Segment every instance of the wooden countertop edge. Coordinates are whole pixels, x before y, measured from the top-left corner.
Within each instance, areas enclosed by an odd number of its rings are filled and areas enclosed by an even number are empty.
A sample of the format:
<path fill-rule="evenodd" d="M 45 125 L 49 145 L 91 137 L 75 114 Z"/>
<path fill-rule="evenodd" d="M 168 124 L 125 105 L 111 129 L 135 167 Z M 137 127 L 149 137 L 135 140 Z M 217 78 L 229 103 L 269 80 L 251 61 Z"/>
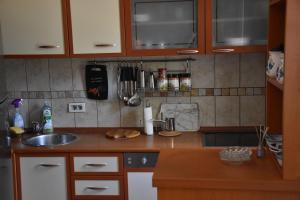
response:
<path fill-rule="evenodd" d="M 54 149 L 46 148 L 42 148 L 32 147 L 34 148 L 26 149 L 12 149 L 11 153 L 13 154 L 17 154 L 36 153 L 115 153 L 134 152 L 159 152 L 162 150 L 160 149 L 155 149 L 135 148 L 131 149 L 127 148 L 121 149 L 106 149 L 88 150 L 82 150 L 74 149 L 76 150 L 68 149 L 58 149 L 52 148 Z"/>
<path fill-rule="evenodd" d="M 300 192 L 300 181 L 288 181 L 284 180 L 276 181 L 248 181 L 250 180 L 242 181 L 233 180 L 235 181 L 227 180 L 221 180 L 205 179 L 189 180 L 183 179 L 185 180 L 157 178 L 154 175 L 153 180 L 153 186 L 160 188 L 169 188 L 167 189 L 173 188 L 196 189 L 219 189 L 230 190 L 234 189 L 243 190 L 268 191 L 294 192 Z"/>

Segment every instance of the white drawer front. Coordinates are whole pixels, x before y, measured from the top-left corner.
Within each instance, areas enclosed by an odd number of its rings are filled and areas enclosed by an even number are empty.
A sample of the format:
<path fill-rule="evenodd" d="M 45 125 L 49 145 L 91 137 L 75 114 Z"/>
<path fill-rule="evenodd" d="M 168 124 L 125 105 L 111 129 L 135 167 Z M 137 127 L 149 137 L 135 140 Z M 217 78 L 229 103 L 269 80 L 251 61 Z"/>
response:
<path fill-rule="evenodd" d="M 118 172 L 119 170 L 118 157 L 74 157 L 74 171 L 77 172 Z"/>
<path fill-rule="evenodd" d="M 66 161 L 64 157 L 21 157 L 20 160 L 21 186 L 22 192 L 21 191 L 22 196 L 21 199 L 24 200 L 68 200 L 67 191 L 67 182 L 66 165 Z"/>
<path fill-rule="evenodd" d="M 89 195 L 93 196 L 104 195 L 109 195 L 116 196 L 120 195 L 119 182 L 118 180 L 76 180 L 75 183 L 75 195 L 79 196 L 80 195 Z"/>

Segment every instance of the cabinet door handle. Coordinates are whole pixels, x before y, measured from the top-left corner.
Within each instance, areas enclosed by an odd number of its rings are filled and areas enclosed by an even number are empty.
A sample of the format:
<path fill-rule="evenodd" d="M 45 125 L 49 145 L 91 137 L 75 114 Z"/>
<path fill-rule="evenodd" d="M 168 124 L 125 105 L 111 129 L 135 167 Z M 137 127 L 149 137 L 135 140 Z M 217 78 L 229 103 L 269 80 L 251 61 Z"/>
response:
<path fill-rule="evenodd" d="M 0 166 L 0 169 L 6 169 L 8 167 L 6 166 Z"/>
<path fill-rule="evenodd" d="M 63 165 L 58 163 L 59 164 L 50 164 L 42 163 L 37 166 L 44 167 L 58 167 Z"/>
<path fill-rule="evenodd" d="M 212 52 L 219 53 L 228 53 L 236 51 L 233 49 L 215 49 L 211 51 L 214 51 Z"/>
<path fill-rule="evenodd" d="M 60 48 L 60 46 L 58 45 L 39 45 L 38 48 L 43 49 L 49 49 Z"/>
<path fill-rule="evenodd" d="M 86 163 L 85 166 L 94 167 L 103 167 L 108 165 L 108 163 Z"/>
<path fill-rule="evenodd" d="M 176 54 L 185 55 L 196 54 L 200 52 L 197 50 L 181 50 L 176 52 L 178 53 Z"/>
<path fill-rule="evenodd" d="M 96 44 L 93 46 L 102 48 L 109 47 L 114 47 L 118 45 L 115 44 Z"/>
<path fill-rule="evenodd" d="M 109 189 L 109 187 L 107 186 L 101 187 L 97 187 L 89 186 L 84 189 L 86 190 L 92 190 L 101 191 Z"/>

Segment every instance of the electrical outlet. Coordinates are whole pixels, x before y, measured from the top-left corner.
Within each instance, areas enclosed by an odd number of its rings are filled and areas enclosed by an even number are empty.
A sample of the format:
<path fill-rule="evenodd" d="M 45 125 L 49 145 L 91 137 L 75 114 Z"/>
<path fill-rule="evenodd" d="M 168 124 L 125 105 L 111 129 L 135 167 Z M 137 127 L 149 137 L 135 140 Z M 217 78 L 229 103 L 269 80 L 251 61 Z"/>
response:
<path fill-rule="evenodd" d="M 73 113 L 79 113 L 86 112 L 86 103 L 69 103 L 68 106 L 68 112 Z"/>

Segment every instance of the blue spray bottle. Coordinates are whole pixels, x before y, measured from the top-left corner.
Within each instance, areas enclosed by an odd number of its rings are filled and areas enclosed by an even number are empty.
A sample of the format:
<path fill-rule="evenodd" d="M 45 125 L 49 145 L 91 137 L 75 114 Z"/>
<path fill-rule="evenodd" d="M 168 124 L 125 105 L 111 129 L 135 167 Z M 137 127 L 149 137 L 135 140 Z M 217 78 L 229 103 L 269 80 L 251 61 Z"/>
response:
<path fill-rule="evenodd" d="M 13 119 L 13 126 L 16 127 L 20 128 L 24 128 L 24 120 L 19 110 L 23 102 L 23 99 L 14 99 L 11 104 L 13 105 L 15 109 L 15 113 Z"/>

